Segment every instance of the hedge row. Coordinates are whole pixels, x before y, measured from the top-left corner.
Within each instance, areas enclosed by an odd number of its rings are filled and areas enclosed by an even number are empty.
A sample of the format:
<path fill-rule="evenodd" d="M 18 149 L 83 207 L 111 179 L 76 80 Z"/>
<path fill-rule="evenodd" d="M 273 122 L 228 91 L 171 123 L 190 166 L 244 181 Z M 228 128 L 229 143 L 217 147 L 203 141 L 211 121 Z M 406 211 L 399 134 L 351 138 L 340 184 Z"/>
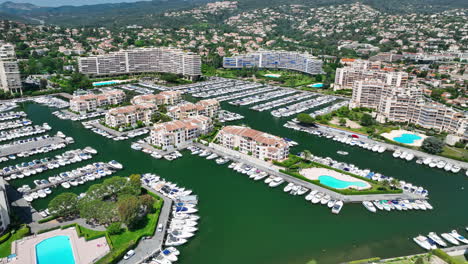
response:
<path fill-rule="evenodd" d="M 378 257 L 373 257 L 375 258 L 371 258 L 359 260 L 348 262 L 348 264 L 357 264 L 374 263 L 375 261 L 379 261 L 381 259 Z"/>
<path fill-rule="evenodd" d="M 4 242 L 10 238 L 11 236 L 11 231 L 8 231 L 8 232 L 4 234 L 4 235 L 0 237 L 0 244 Z"/>
<path fill-rule="evenodd" d="M 53 220 L 58 218 L 58 216 L 51 215 L 53 216 L 48 216 L 50 217 L 44 218 L 39 220 L 38 223 L 45 223 Z"/>
<path fill-rule="evenodd" d="M 56 226 L 56 227 L 46 229 L 40 230 L 36 233 L 39 234 L 55 230 L 62 228 L 60 226 Z"/>

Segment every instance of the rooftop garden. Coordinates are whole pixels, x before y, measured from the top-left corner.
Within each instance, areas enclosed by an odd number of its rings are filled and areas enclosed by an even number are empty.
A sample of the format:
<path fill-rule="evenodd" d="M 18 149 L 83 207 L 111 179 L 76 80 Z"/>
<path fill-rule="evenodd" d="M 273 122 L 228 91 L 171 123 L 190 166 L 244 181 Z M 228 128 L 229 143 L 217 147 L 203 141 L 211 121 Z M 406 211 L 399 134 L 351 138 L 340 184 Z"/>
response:
<path fill-rule="evenodd" d="M 290 154 L 288 159 L 281 162 L 273 161 L 274 164 L 284 168 L 279 171 L 281 172 L 302 180 L 319 186 L 333 191 L 345 195 L 352 195 L 377 194 L 402 193 L 402 190 L 391 186 L 397 182 L 392 183 L 386 181 L 382 182 L 379 182 L 344 171 L 325 165 L 294 155 Z M 367 182 L 371 185 L 370 189 L 363 190 L 349 189 L 337 189 L 321 184 L 319 180 L 312 180 L 300 174 L 299 171 L 307 168 L 324 168 L 332 170 Z"/>

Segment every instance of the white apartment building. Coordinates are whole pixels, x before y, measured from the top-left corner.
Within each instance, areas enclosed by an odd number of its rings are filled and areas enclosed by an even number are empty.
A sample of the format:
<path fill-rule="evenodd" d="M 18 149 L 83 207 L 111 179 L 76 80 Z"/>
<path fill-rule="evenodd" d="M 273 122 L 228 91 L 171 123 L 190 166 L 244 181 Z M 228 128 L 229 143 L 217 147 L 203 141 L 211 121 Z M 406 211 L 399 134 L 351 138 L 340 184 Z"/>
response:
<path fill-rule="evenodd" d="M 176 120 L 155 125 L 150 134 L 150 140 L 151 144 L 162 148 L 166 149 L 174 147 L 178 147 L 186 143 L 192 142 L 192 141 L 200 136 L 200 135 L 208 133 L 212 130 L 212 121 L 210 118 L 203 116 L 197 116 L 189 118 L 182 120 Z"/>
<path fill-rule="evenodd" d="M 194 53 L 172 48 L 161 47 L 159 48 L 143 48 L 128 50 L 124 50 L 103 55 L 84 57 L 78 58 L 79 72 L 91 75 L 107 75 L 131 73 L 160 72 L 179 74 L 193 78 L 201 75 L 201 57 Z"/>
<path fill-rule="evenodd" d="M 132 104 L 152 103 L 158 105 L 174 105 L 178 103 L 182 100 L 182 95 L 180 91 L 164 91 L 157 94 L 151 94 L 141 95 L 135 96 L 132 100 Z"/>
<path fill-rule="evenodd" d="M 140 121 L 146 124 L 150 124 L 152 115 L 158 107 L 153 104 L 142 104 L 140 105 L 132 105 L 114 108 L 108 111 L 105 116 L 105 121 L 106 125 L 116 128 L 121 127 L 134 126 Z"/>
<path fill-rule="evenodd" d="M 283 160 L 288 158 L 289 152 L 289 145 L 284 139 L 264 132 L 241 126 L 227 126 L 220 130 L 216 138 L 219 144 L 230 149 L 234 149 L 246 154 L 250 154 L 254 157 L 260 159 Z"/>
<path fill-rule="evenodd" d="M 272 51 L 260 50 L 260 51 L 229 57 L 223 57 L 223 68 L 250 68 L 254 67 L 261 68 L 284 69 L 294 70 L 310 74 L 319 74 L 323 73 L 323 62 L 310 54 L 286 51 Z"/>
<path fill-rule="evenodd" d="M 335 75 L 334 90 L 349 89 L 353 89 L 354 83 L 358 81 L 362 81 L 368 79 L 373 79 L 378 80 L 384 84 L 391 85 L 399 87 L 405 87 L 408 83 L 408 73 L 404 72 L 396 72 L 389 69 L 380 69 L 380 62 L 373 62 L 365 60 L 343 59 L 342 62 L 346 66 L 342 68 L 338 68 Z"/>
<path fill-rule="evenodd" d="M 355 82 L 353 89 L 352 99 L 350 103 L 350 108 L 362 107 L 374 108 L 377 112 L 376 120 L 383 123 L 390 122 L 411 123 L 427 129 L 433 129 L 440 132 L 444 131 L 467 139 L 465 135 L 467 130 L 468 120 L 464 114 L 442 104 L 426 100 L 422 94 L 422 90 L 418 87 L 397 87 L 392 85 L 388 85 L 378 80 L 367 80 Z"/>
<path fill-rule="evenodd" d="M 11 44 L 4 43 L 0 43 L 0 89 L 6 92 L 17 93 L 22 93 L 22 87 L 20 73 L 18 64 L 15 53 L 14 46 Z"/>
<path fill-rule="evenodd" d="M 105 91 L 100 94 L 94 94 L 90 93 L 85 95 L 75 96 L 70 100 L 70 110 L 77 112 L 88 112 L 97 110 L 97 108 L 108 105 L 115 105 L 119 104 L 123 102 L 125 98 L 125 94 L 122 90 L 113 90 Z"/>
<path fill-rule="evenodd" d="M 6 231 L 10 223 L 9 211 L 10 211 L 8 200 L 5 187 L 5 183 L 4 178 L 0 179 L 0 234 Z"/>
<path fill-rule="evenodd" d="M 174 106 L 168 108 L 168 115 L 174 119 L 184 119 L 190 117 L 201 115 L 211 118 L 215 118 L 218 114 L 220 109 L 220 104 L 217 100 L 213 99 L 207 99 L 205 100 L 201 100 L 195 104 L 191 103 L 186 103 Z"/>

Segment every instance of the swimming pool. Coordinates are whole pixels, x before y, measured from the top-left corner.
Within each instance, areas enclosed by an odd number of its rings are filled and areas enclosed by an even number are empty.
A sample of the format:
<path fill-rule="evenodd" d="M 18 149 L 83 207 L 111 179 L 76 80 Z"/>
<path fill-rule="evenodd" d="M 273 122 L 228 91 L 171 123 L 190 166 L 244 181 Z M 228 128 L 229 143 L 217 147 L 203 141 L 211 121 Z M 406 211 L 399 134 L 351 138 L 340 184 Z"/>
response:
<path fill-rule="evenodd" d="M 279 74 L 266 74 L 263 76 L 271 78 L 278 78 L 282 76 Z"/>
<path fill-rule="evenodd" d="M 71 248 L 70 238 L 67 236 L 56 236 L 49 238 L 42 241 L 35 246 L 36 250 L 36 258 L 37 264 L 75 264 L 72 247 Z"/>
<path fill-rule="evenodd" d="M 109 85 L 118 84 L 118 82 L 116 81 L 104 81 L 102 82 L 97 82 L 93 83 L 93 86 L 98 86 Z"/>
<path fill-rule="evenodd" d="M 368 187 L 368 184 L 362 181 L 352 181 L 354 182 L 349 181 L 345 181 L 337 179 L 331 176 L 325 175 L 323 175 L 318 177 L 320 183 L 329 187 L 337 189 L 343 189 L 348 188 L 352 186 L 357 187 Z"/>
<path fill-rule="evenodd" d="M 397 137 L 394 137 L 393 140 L 400 143 L 406 144 L 410 144 L 414 143 L 414 141 L 422 139 L 422 137 L 415 134 L 404 133 Z"/>
<path fill-rule="evenodd" d="M 323 87 L 323 83 L 318 83 L 310 85 L 311 87 L 316 88 L 322 88 Z"/>

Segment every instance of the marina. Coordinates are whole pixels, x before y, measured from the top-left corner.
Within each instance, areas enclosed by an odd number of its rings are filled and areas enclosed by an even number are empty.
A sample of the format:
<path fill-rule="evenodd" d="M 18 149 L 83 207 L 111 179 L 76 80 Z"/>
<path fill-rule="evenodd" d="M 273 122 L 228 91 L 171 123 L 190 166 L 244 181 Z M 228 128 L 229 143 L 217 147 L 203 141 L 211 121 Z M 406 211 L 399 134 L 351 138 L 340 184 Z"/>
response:
<path fill-rule="evenodd" d="M 289 104 L 307 99 L 314 97 L 318 96 L 317 95 L 308 93 L 302 93 L 300 94 L 294 95 L 279 99 L 261 104 L 253 106 L 250 109 L 257 111 L 261 111 L 260 112 L 268 110 L 288 104 Z"/>
<path fill-rule="evenodd" d="M 389 214 L 385 209 L 378 213 L 369 212 L 360 202 L 344 205 L 337 216 L 331 213 L 331 209 L 324 210 L 325 205 L 313 206 L 304 201 L 307 194 L 293 196 L 284 192 L 284 188 L 269 188 L 260 180 L 256 181 L 239 175 L 225 165 L 218 165 L 215 158 L 211 160 L 195 155 L 186 155 L 170 162 L 164 159 L 157 159 L 139 151 L 128 151 L 130 143 L 126 141 L 112 141 L 91 133 L 78 122 L 60 120 L 50 113 L 55 111 L 36 104 L 24 103 L 25 110 L 32 121 L 39 124 L 48 122 L 55 131 L 59 130 L 75 139 L 74 148 L 94 147 L 102 158 L 119 160 L 125 166 L 120 175 L 150 172 L 160 175 L 169 181 L 181 183 L 196 192 L 204 201 L 197 207 L 203 217 L 198 225 L 199 231 L 192 241 L 178 248 L 180 252 L 179 263 L 240 263 L 247 257 L 256 263 L 283 263 L 293 256 L 301 256 L 291 263 L 304 264 L 312 258 L 324 263 L 337 263 L 337 259 L 360 259 L 372 256 L 390 257 L 424 251 L 408 237 L 409 233 L 425 233 L 428 229 L 440 233 L 449 226 L 455 228 L 465 226 L 466 212 L 458 210 L 468 187 L 463 175 L 452 175 L 449 181 L 439 181 L 446 176 L 445 170 L 436 170 L 421 166 L 405 166 L 406 161 L 394 159 L 388 151 L 381 154 L 368 151 L 321 137 L 312 137 L 306 133 L 285 128 L 269 114 L 251 111 L 246 106 L 232 106 L 223 102 L 223 109 L 248 117 L 248 123 L 252 128 L 263 129 L 301 143 L 292 149 L 292 154 L 308 148 L 317 156 L 329 157 L 364 168 L 368 167 L 385 175 L 393 175 L 397 178 L 429 190 L 430 202 L 434 210 L 412 210 L 404 213 L 397 210 Z M 56 188 L 45 198 L 35 200 L 30 203 L 38 210 L 44 210 L 51 198 L 66 190 L 78 193 L 84 192 L 91 182 L 71 188 Z M 38 176 L 11 181 L 16 186 L 21 187 L 33 178 L 44 179 L 57 174 L 44 173 Z M 223 247 L 219 242 L 218 232 L 224 232 L 224 239 L 243 242 L 232 242 L 227 252 L 221 253 Z M 272 233 L 285 238 L 282 244 L 291 244 L 286 247 L 273 242 Z M 317 229 L 310 225 L 310 220 L 321 218 L 322 227 Z M 289 229 L 277 228 L 276 222 L 288 223 Z M 256 209 L 251 211 L 253 201 L 261 205 L 261 213 Z M 351 246 L 348 241 L 359 235 L 358 244 Z M 255 235 L 247 241 L 240 239 L 248 232 Z M 337 154 L 337 150 L 347 151 L 349 155 L 344 156 Z M 202 173 L 193 170 L 194 164 L 203 169 Z M 351 252 L 344 258 L 339 255 L 342 251 Z M 289 214 L 277 214 L 279 210 L 286 210 Z M 19 161 L 10 161 L 6 166 L 17 164 Z M 381 228 L 386 224 L 399 228 Z M 243 252 L 242 257 L 235 255 L 239 251 Z M 312 234 L 323 239 L 310 238 Z M 224 254 L 229 254 L 232 258 L 226 259 Z M 103 178 L 92 181 L 98 184 Z M 226 223 L 230 224 L 229 230 L 225 229 Z M 260 221 L 263 225 L 251 225 Z M 425 226 L 418 224 L 424 219 Z M 283 253 L 271 254 L 272 250 Z M 211 254 L 205 251 L 209 246 Z M 239 219 L 239 209 L 243 214 Z M 370 220 L 368 214 L 373 214 Z M 202 246 L 198 241 L 204 241 Z"/>
<path fill-rule="evenodd" d="M 264 101 L 270 100 L 275 98 L 284 96 L 296 93 L 298 91 L 292 90 L 278 90 L 280 91 L 275 91 L 269 92 L 259 95 L 257 95 L 240 99 L 234 101 L 230 101 L 229 104 L 234 105 L 248 105 Z"/>
<path fill-rule="evenodd" d="M 7 131 L 0 131 L 0 142 L 12 140 L 18 138 L 30 136 L 45 133 L 51 129 L 51 127 L 46 123 L 42 124 L 44 125 L 39 125 L 24 127 Z"/>
<path fill-rule="evenodd" d="M 30 120 L 26 119 L 20 119 L 22 120 L 17 120 L 4 122 L 0 123 L 0 130 L 4 130 L 17 128 L 30 125 L 33 123 Z"/>
<path fill-rule="evenodd" d="M 321 96 L 319 97 L 304 101 L 291 105 L 271 111 L 271 114 L 275 117 L 287 117 L 300 113 L 309 109 L 317 107 L 321 105 L 329 103 L 337 99 L 331 96 Z"/>

